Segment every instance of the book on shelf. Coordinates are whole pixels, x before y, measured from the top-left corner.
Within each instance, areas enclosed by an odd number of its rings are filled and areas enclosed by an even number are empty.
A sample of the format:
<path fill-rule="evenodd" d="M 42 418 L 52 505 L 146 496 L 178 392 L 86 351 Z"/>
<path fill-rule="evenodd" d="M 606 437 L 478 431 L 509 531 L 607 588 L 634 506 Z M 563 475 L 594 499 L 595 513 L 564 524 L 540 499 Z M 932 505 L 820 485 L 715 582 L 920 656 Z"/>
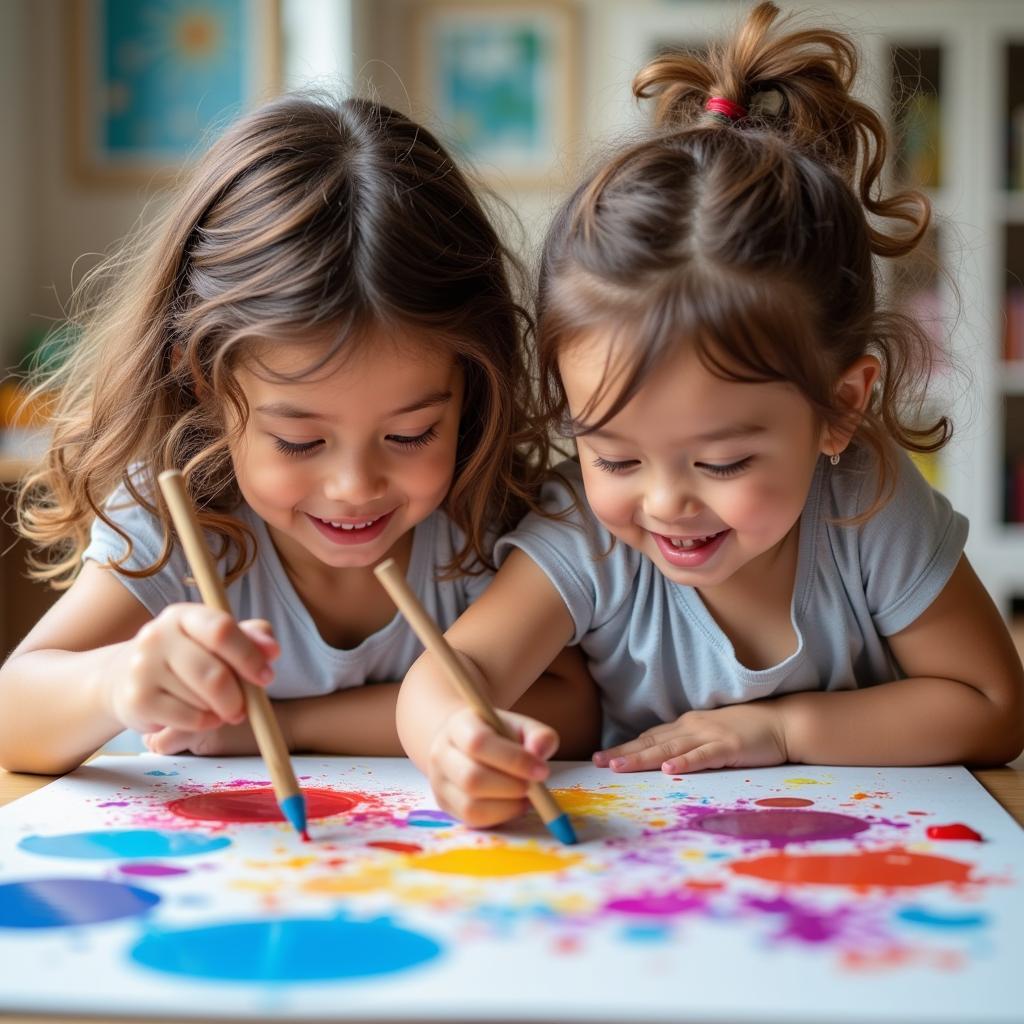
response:
<path fill-rule="evenodd" d="M 1005 302 L 1005 323 L 1002 358 L 1008 362 L 1020 361 L 1024 360 L 1024 287 L 1014 286 L 1007 290 Z"/>
<path fill-rule="evenodd" d="M 899 161 L 901 176 L 906 183 L 923 188 L 938 188 L 941 182 L 941 116 L 940 101 L 937 93 L 921 90 L 909 97 L 900 115 L 899 136 Z"/>
<path fill-rule="evenodd" d="M 1017 104 L 1010 113 L 1007 177 L 1007 188 L 1013 191 L 1024 191 L 1024 104 Z"/>
<path fill-rule="evenodd" d="M 1024 524 L 1024 455 L 1006 460 L 1006 477 L 1004 518 L 1007 523 L 1018 524 Z"/>

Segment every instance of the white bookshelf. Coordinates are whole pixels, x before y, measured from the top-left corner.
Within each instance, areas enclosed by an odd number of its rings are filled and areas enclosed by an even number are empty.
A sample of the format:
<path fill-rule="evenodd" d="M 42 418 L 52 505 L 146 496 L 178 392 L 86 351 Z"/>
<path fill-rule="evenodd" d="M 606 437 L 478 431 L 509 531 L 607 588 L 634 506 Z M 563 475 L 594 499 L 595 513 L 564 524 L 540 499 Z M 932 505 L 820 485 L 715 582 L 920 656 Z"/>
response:
<path fill-rule="evenodd" d="M 1008 614 L 1012 599 L 1024 600 L 1024 524 L 1007 522 L 1007 454 L 1024 457 L 1024 364 L 1002 361 L 1007 260 L 1024 287 L 1024 191 L 1007 190 L 1007 140 L 1010 100 L 1024 104 L 1024 2 L 1018 0 L 819 0 L 811 6 L 779 2 L 784 11 L 806 9 L 806 21 L 830 23 L 855 35 L 864 58 L 861 89 L 876 108 L 891 114 L 891 83 L 898 65 L 893 48 L 921 52 L 928 70 L 938 64 L 939 178 L 925 190 L 933 201 L 940 262 L 956 284 L 937 293 L 958 374 L 938 372 L 933 392 L 935 403 L 954 418 L 955 437 L 937 460 L 938 485 L 971 521 L 968 555 L 1001 609 Z M 610 13 L 602 34 L 614 48 L 615 88 L 624 99 L 609 107 L 608 121 L 616 128 L 637 122 L 636 107 L 628 102 L 628 77 L 666 43 L 698 47 L 749 10 L 749 3 L 718 2 L 670 3 L 649 1 Z M 954 320 L 954 287 L 960 298 L 959 317 Z"/>

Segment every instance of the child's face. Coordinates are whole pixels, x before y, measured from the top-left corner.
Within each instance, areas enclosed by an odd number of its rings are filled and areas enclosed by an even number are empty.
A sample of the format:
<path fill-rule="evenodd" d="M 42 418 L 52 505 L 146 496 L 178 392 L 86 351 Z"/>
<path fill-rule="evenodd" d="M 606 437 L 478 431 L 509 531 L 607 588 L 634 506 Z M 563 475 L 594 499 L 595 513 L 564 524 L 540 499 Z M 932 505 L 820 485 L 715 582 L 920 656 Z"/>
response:
<path fill-rule="evenodd" d="M 400 539 L 441 504 L 447 495 L 454 471 L 463 386 L 461 370 L 452 354 L 432 350 L 399 333 L 373 338 L 354 355 L 328 365 L 309 377 L 292 382 L 273 381 L 253 363 L 238 369 L 237 378 L 250 411 L 248 423 L 231 450 L 238 485 L 247 503 L 267 524 L 282 554 L 293 561 L 308 554 L 324 565 L 341 568 L 372 566 L 390 553 Z M 283 374 L 301 371 L 314 357 L 311 347 L 266 346 L 258 355 L 269 369 Z"/>
<path fill-rule="evenodd" d="M 768 569 L 771 557 L 799 520 L 825 436 L 816 424 L 809 404 L 794 387 L 781 383 L 749 384 L 730 382 L 712 375 L 688 349 L 651 373 L 635 397 L 600 430 L 577 438 L 585 489 L 594 513 L 616 537 L 648 556 L 665 576 L 678 583 L 698 587 L 718 586 L 745 567 Z M 595 332 L 570 346 L 558 364 L 572 415 L 580 416 L 600 385 L 611 340 Z M 613 392 L 587 417 L 595 422 L 614 397 Z"/>

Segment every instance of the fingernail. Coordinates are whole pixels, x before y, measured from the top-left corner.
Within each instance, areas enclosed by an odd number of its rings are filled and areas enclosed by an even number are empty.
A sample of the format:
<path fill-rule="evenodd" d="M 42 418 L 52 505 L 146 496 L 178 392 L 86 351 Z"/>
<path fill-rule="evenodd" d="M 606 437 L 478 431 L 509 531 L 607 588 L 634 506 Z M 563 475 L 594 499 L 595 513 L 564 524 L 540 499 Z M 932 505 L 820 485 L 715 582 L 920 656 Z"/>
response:
<path fill-rule="evenodd" d="M 609 765 L 612 769 L 617 770 L 627 767 L 627 758 L 621 757 L 612 759 L 609 763 Z"/>
<path fill-rule="evenodd" d="M 592 755 L 592 762 L 598 766 L 605 766 L 607 763 L 607 755 L 603 752 L 597 752 Z"/>

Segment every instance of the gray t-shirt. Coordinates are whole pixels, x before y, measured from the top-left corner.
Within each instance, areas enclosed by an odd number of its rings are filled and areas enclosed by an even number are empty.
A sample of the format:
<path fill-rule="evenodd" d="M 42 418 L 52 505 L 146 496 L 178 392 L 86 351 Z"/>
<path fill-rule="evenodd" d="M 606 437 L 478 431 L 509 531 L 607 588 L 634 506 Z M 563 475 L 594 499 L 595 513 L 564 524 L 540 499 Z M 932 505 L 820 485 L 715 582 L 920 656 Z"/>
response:
<path fill-rule="evenodd" d="M 389 623 L 351 649 L 338 649 L 325 642 L 287 575 L 262 520 L 244 503 L 235 514 L 255 533 L 258 554 L 249 570 L 226 589 L 231 607 L 237 619 L 261 618 L 270 622 L 282 653 L 274 663 L 275 677 L 267 691 L 272 700 L 316 696 L 372 682 L 400 681 L 423 648 L 403 617 L 397 613 Z M 415 527 L 407 578 L 412 589 L 442 630 L 447 629 L 489 583 L 491 573 L 438 582 L 438 567 L 445 565 L 462 545 L 463 534 L 443 511 L 437 510 Z M 171 603 L 201 601 L 197 588 L 185 582 L 190 573 L 182 548 L 176 545 L 166 565 L 156 574 L 138 579 L 117 574 L 117 578 L 154 616 Z M 108 502 L 106 512 L 133 540 L 133 552 L 125 567 L 135 569 L 153 564 L 163 545 L 159 520 L 132 501 L 122 489 Z M 124 555 L 125 541 L 99 518 L 92 527 L 91 540 L 82 557 L 104 563 Z"/>
<path fill-rule="evenodd" d="M 696 589 L 669 581 L 648 558 L 611 536 L 586 505 L 578 464 L 564 463 L 558 471 L 581 497 L 580 509 L 563 522 L 531 514 L 496 544 L 496 557 L 500 563 L 515 546 L 529 555 L 548 576 L 566 604 L 575 626 L 573 642 L 581 644 L 602 695 L 605 747 L 624 742 L 691 709 L 707 709 L 796 691 L 849 689 L 902 677 L 885 638 L 907 627 L 925 611 L 941 591 L 959 561 L 967 536 L 967 520 L 927 483 L 905 453 L 900 452 L 895 494 L 868 522 L 855 527 L 834 522 L 866 508 L 874 493 L 876 478 L 868 453 L 850 449 L 836 468 L 821 458 L 800 521 L 798 564 L 790 615 L 797 638 L 797 650 L 779 664 L 755 671 L 738 662 L 731 643 L 705 607 Z M 567 484 L 557 480 L 546 484 L 543 499 L 549 510 L 564 509 L 570 502 Z"/>

